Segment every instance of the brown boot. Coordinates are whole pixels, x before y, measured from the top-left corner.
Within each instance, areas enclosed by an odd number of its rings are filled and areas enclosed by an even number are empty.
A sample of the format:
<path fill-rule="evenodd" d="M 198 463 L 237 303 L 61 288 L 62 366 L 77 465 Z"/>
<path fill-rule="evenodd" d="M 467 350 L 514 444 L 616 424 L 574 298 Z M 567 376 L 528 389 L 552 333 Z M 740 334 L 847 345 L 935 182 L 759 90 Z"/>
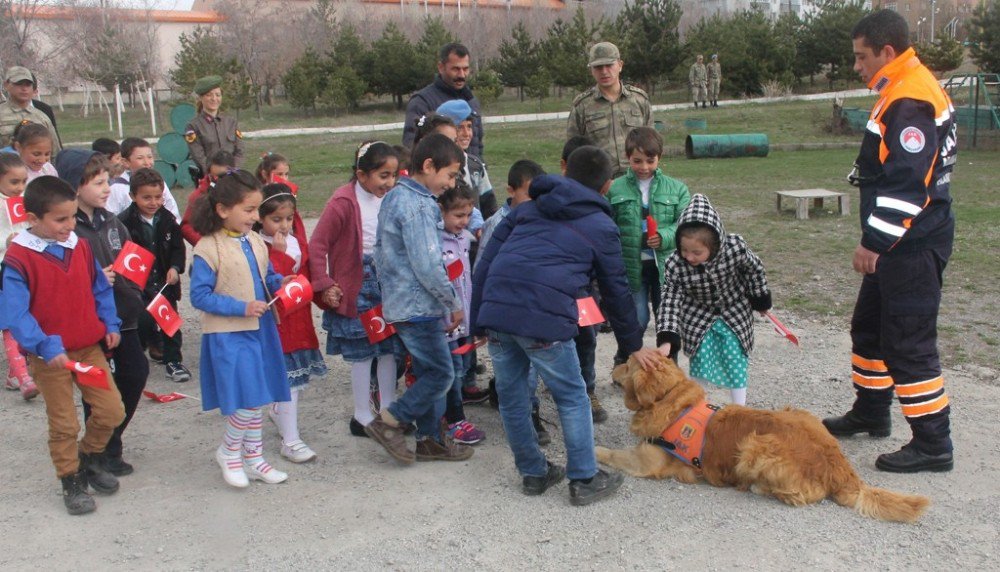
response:
<path fill-rule="evenodd" d="M 364 429 L 365 433 L 371 438 L 383 446 L 388 453 L 395 459 L 401 463 L 406 464 L 412 464 L 417 458 L 412 451 L 407 448 L 402 428 L 398 426 L 394 426 L 389 423 L 393 421 L 388 422 L 384 421 L 381 413 L 369 424 Z"/>
<path fill-rule="evenodd" d="M 416 446 L 416 460 L 421 462 L 428 461 L 463 461 L 472 457 L 474 453 L 473 447 L 455 443 L 450 438 L 444 437 L 444 444 L 440 443 L 432 438 L 427 438 L 417 441 Z"/>

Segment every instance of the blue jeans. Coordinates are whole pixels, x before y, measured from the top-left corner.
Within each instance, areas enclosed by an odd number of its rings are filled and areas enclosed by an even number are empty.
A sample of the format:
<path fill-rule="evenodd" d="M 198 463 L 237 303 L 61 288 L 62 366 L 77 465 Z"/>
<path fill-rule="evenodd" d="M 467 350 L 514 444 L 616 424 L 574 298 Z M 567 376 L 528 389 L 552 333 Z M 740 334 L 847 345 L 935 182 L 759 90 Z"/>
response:
<path fill-rule="evenodd" d="M 466 370 L 466 358 L 469 354 L 460 355 L 452 354 L 450 355 L 454 372 L 454 378 L 446 397 L 446 403 L 445 418 L 448 425 L 465 419 L 463 401 L 463 380 Z M 462 338 L 448 343 L 449 351 L 453 350 L 468 342 L 469 338 Z"/>
<path fill-rule="evenodd" d="M 636 291 L 632 291 L 638 320 L 644 332 L 647 327 L 651 316 L 650 309 L 651 305 L 654 314 L 659 311 L 662 284 L 659 283 L 659 274 L 655 261 L 649 260 L 642 260 L 640 288 Z"/>
<path fill-rule="evenodd" d="M 416 434 L 418 438 L 431 437 L 440 440 L 440 423 L 446 407 L 445 398 L 455 379 L 455 370 L 447 341 L 440 320 L 430 320 L 411 322 L 394 322 L 397 333 L 411 356 L 416 383 L 405 391 L 401 397 L 389 406 L 388 410 L 394 418 L 405 423 L 416 422 Z"/>
<path fill-rule="evenodd" d="M 567 454 L 567 476 L 571 479 L 589 479 L 597 473 L 590 404 L 573 341 L 551 342 L 518 336 L 490 330 L 488 348 L 493 361 L 502 421 L 519 473 L 524 476 L 545 476 L 548 462 L 537 444 L 537 436 L 532 424 L 529 370 L 532 366 L 542 376 L 558 408 Z"/>
<path fill-rule="evenodd" d="M 585 383 L 588 394 L 594 393 L 596 385 L 596 371 L 595 367 L 597 340 L 597 332 L 595 326 L 588 326 L 584 327 L 580 327 L 578 335 L 574 339 L 575 349 L 579 362 L 580 373 Z M 547 378 L 542 378 L 547 382 Z"/>

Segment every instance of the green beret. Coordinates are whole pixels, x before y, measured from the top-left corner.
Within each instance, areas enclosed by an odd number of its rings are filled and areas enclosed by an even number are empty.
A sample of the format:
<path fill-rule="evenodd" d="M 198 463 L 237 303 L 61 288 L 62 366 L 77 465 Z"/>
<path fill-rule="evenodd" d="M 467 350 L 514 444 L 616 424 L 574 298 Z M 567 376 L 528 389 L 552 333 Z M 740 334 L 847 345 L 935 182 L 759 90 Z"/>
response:
<path fill-rule="evenodd" d="M 197 95 L 201 96 L 216 88 L 220 87 L 223 81 L 221 77 L 216 75 L 208 76 L 198 79 L 194 87 L 194 91 Z"/>

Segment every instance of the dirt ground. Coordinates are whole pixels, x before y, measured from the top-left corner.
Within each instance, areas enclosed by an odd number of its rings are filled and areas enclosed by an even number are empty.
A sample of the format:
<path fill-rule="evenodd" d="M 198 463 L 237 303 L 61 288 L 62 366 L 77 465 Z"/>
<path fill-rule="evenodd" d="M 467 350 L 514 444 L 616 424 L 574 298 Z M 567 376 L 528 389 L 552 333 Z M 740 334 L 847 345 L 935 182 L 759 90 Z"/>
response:
<path fill-rule="evenodd" d="M 617 497 L 586 507 L 570 506 L 565 481 L 540 497 L 524 497 L 497 413 L 486 406 L 468 406 L 467 415 L 489 435 L 468 462 L 398 465 L 371 440 L 349 436 L 348 424 L 352 411 L 348 367 L 338 358 L 328 358 L 329 376 L 313 382 L 303 397 L 300 420 L 303 438 L 320 454 L 316 462 L 296 466 L 279 457 L 277 430 L 265 420 L 265 453 L 270 462 L 291 475 L 287 483 L 236 490 L 225 485 L 212 455 L 224 428 L 219 412 L 204 412 L 193 398 L 162 405 L 145 399 L 125 437 L 125 458 L 137 467 L 114 497 L 97 497 L 98 512 L 84 517 L 67 516 L 47 451 L 43 400 L 25 404 L 14 391 L 1 394 L 0 479 L 0 569 L 208 570 L 277 569 L 401 570 L 466 569 L 504 570 L 721 569 L 926 570 L 947 568 L 992 569 L 1000 553 L 997 517 L 1000 512 L 1000 440 L 996 428 L 1000 399 L 996 370 L 945 363 L 956 453 L 956 470 L 941 474 L 897 475 L 876 471 L 874 457 L 904 445 L 910 434 L 900 413 L 894 410 L 894 434 L 888 439 L 853 438 L 841 445 L 868 484 L 931 497 L 933 506 L 916 526 L 873 521 L 828 501 L 800 509 L 731 489 L 627 478 Z M 830 323 L 797 319 L 777 311 L 798 335 L 803 346 L 799 350 L 759 322 L 748 395 L 750 406 L 770 409 L 794 404 L 821 417 L 844 412 L 851 402 L 848 334 Z M 598 342 L 598 393 L 611 416 L 595 428 L 596 443 L 611 447 L 630 447 L 636 440 L 627 431 L 629 415 L 609 377 L 614 345 L 612 336 L 603 334 Z M 181 385 L 167 381 L 161 366 L 154 366 L 147 388 L 160 393 L 179 391 L 198 396 L 198 316 L 184 301 L 185 360 L 197 379 Z M 556 463 L 566 461 L 557 429 L 546 453 Z M 558 420 L 551 399 L 543 393 L 543 417 Z M 728 402 L 728 392 L 712 388 L 709 395 L 718 403 Z"/>

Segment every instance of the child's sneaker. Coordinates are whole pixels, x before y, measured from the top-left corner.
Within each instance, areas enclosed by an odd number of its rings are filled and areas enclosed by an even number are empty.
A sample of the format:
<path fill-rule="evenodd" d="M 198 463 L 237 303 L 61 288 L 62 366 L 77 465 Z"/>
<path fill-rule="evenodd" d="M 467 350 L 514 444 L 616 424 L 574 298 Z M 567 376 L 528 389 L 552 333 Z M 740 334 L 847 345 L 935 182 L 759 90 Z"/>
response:
<path fill-rule="evenodd" d="M 448 434 L 454 442 L 470 445 L 474 445 L 482 442 L 485 438 L 485 433 L 466 420 L 464 420 L 448 425 Z"/>
<path fill-rule="evenodd" d="M 22 397 L 25 401 L 29 401 L 38 396 L 40 392 L 36 385 L 31 377 L 21 380 L 19 387 Z"/>
<path fill-rule="evenodd" d="M 16 391 L 20 389 L 20 383 L 16 376 L 9 376 L 6 381 L 4 385 L 4 389 L 11 391 Z"/>
<path fill-rule="evenodd" d="M 311 461 L 317 458 L 317 454 L 301 440 L 298 440 L 287 443 L 283 443 L 280 452 L 281 456 L 294 463 L 303 463 Z"/>
<path fill-rule="evenodd" d="M 180 362 L 170 362 L 166 364 L 166 373 L 168 378 L 175 382 L 185 382 L 190 380 L 192 376 L 189 370 Z"/>
<path fill-rule="evenodd" d="M 476 404 L 483 403 L 489 400 L 490 396 L 489 392 L 476 386 L 462 387 L 462 396 L 463 404 Z"/>
<path fill-rule="evenodd" d="M 287 474 L 274 468 L 265 461 L 261 460 L 257 464 L 251 465 L 244 463 L 244 471 L 249 480 L 259 480 L 269 484 L 277 484 L 285 481 L 289 478 Z"/>

